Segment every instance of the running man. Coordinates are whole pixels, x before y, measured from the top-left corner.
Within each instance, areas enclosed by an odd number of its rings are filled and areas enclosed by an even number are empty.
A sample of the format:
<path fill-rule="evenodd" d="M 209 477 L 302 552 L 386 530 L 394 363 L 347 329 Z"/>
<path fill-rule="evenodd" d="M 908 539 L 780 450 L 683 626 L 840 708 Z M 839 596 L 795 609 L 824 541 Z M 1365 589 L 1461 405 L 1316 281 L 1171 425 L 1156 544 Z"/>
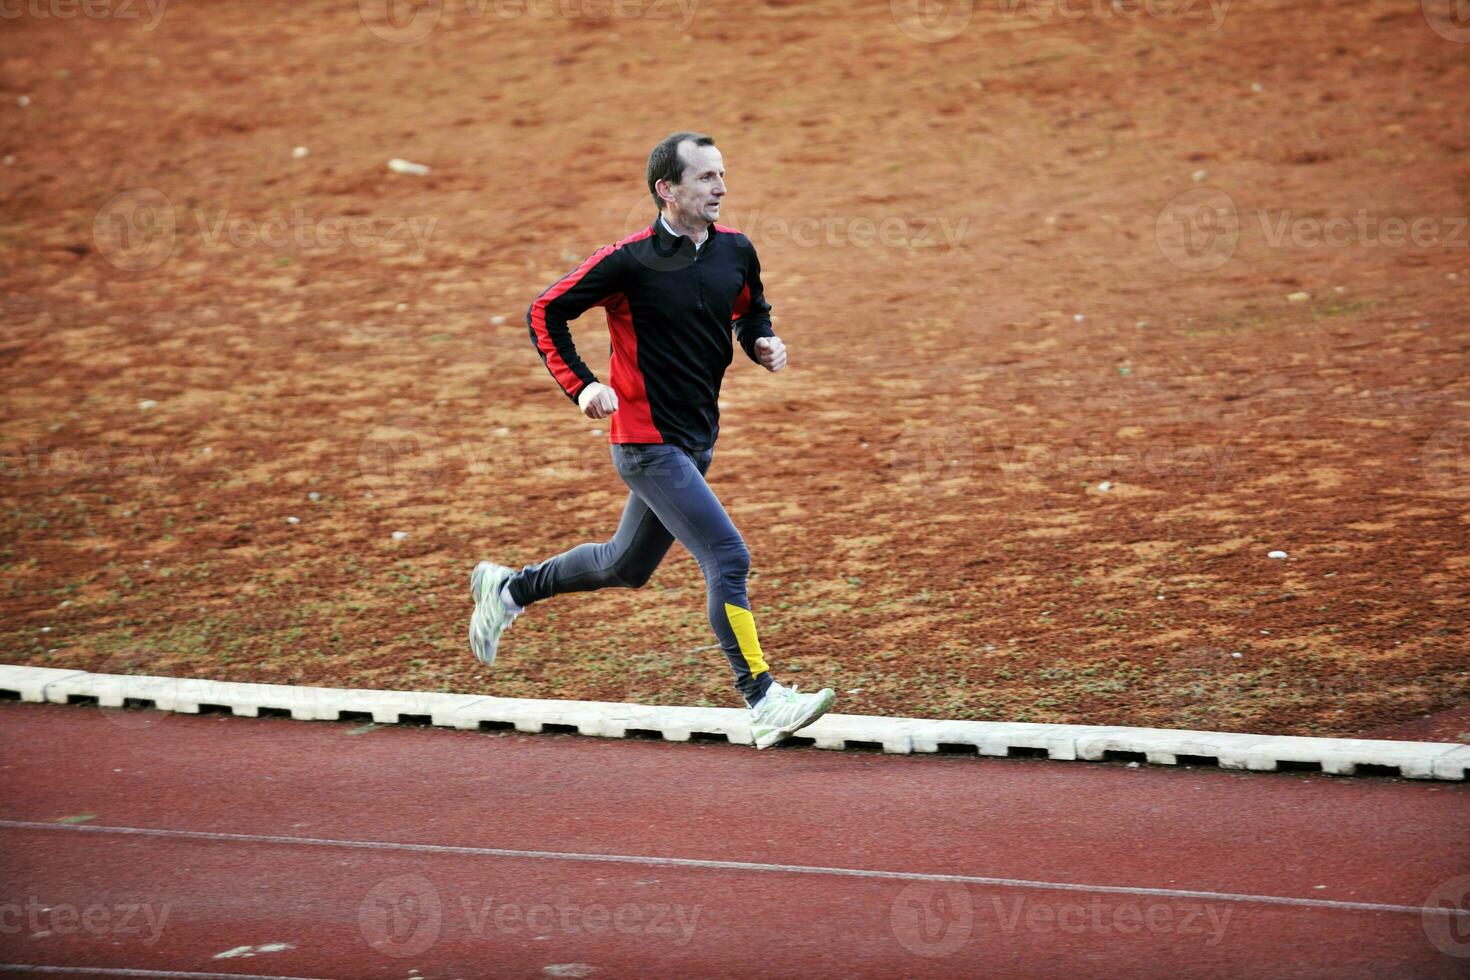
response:
<path fill-rule="evenodd" d="M 611 456 L 629 493 L 616 534 L 607 542 L 587 543 L 519 571 L 482 561 L 470 576 L 475 607 L 469 627 L 470 646 L 480 661 L 493 664 L 502 632 L 530 605 L 560 593 L 645 585 L 676 537 L 698 561 L 706 582 L 708 620 L 734 672 L 735 684 L 750 710 L 756 748 L 771 747 L 824 715 L 834 699 L 831 689 L 804 695 L 775 681 L 763 656 L 745 587 L 750 558 L 745 543 L 705 479 L 718 433 L 718 397 L 724 372 L 733 359 L 732 331 L 746 354 L 769 371 L 780 371 L 787 363 L 786 347 L 773 332 L 753 243 L 736 230 L 716 224 L 726 189 L 722 156 L 711 136 L 680 131 L 659 142 L 648 159 L 647 186 L 659 212 L 650 226 L 597 252 L 535 299 L 527 315 L 530 336 L 553 379 L 590 420 L 610 419 Z M 611 336 L 610 384 L 600 383 L 576 352 L 567 324 L 594 306 L 604 307 Z"/>

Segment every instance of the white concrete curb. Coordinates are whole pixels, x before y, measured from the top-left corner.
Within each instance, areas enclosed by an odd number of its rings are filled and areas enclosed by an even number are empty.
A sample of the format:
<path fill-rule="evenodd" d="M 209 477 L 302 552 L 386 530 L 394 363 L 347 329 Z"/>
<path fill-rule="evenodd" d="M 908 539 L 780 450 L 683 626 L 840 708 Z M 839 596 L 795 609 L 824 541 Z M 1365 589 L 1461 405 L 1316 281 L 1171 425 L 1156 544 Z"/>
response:
<path fill-rule="evenodd" d="M 98 673 L 0 664 L 0 695 L 30 702 L 81 703 L 113 708 L 140 707 L 191 714 L 208 708 L 240 715 L 280 714 L 301 720 L 371 720 L 378 723 L 420 722 L 459 729 L 512 729 L 523 732 L 563 732 L 606 737 L 650 736 L 678 742 L 698 738 L 751 744 L 747 712 L 739 709 L 671 707 L 601 702 L 499 698 L 474 695 L 305 687 Z M 1465 780 L 1470 766 L 1470 744 L 1277 736 L 1161 729 L 911 719 L 832 714 L 799 733 L 821 749 L 878 748 L 893 754 L 951 752 L 992 756 L 1032 756 L 1057 760 L 1134 761 L 1165 765 L 1217 765 L 1222 768 L 1261 771 L 1302 768 L 1337 775 L 1395 775 L 1415 779 Z"/>

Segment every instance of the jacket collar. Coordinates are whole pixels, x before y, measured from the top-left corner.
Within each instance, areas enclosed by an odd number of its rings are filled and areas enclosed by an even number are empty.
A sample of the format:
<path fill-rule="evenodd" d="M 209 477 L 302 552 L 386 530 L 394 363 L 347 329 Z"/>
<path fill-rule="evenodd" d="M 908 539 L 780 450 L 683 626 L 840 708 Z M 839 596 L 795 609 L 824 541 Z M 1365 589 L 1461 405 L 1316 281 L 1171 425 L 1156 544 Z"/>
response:
<path fill-rule="evenodd" d="M 667 254 L 672 254 L 678 249 L 687 247 L 692 254 L 694 250 L 693 240 L 684 235 L 676 235 L 666 226 L 661 213 L 655 216 L 651 227 L 660 252 Z M 718 232 L 713 222 L 709 227 L 708 236 L 700 247 L 701 251 L 709 247 Z"/>

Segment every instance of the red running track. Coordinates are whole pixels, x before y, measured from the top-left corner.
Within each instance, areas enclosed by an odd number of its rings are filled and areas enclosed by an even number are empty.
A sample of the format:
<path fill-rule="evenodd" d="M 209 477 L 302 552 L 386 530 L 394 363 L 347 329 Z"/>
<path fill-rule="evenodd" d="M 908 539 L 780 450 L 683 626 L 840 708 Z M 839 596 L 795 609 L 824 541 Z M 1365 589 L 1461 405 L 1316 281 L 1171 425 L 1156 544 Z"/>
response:
<path fill-rule="evenodd" d="M 754 976 L 1057 977 L 1467 977 L 1470 969 L 1470 825 L 1470 786 L 1447 783 L 846 752 L 478 733 L 5 703 L 0 713 L 0 975 L 393 978 Z"/>

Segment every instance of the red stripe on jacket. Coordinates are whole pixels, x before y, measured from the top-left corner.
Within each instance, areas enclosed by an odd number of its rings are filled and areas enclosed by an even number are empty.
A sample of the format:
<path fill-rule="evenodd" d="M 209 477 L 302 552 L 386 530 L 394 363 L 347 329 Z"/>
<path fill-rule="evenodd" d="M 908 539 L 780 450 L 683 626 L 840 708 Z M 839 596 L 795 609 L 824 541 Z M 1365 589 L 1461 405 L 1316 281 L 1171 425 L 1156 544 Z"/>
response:
<path fill-rule="evenodd" d="M 663 443 L 663 437 L 653 422 L 643 376 L 637 361 L 637 338 L 626 296 L 619 294 L 606 303 L 608 325 L 612 338 L 612 350 L 610 362 L 610 382 L 618 398 L 618 410 L 611 416 L 609 440 L 614 443 Z"/>

